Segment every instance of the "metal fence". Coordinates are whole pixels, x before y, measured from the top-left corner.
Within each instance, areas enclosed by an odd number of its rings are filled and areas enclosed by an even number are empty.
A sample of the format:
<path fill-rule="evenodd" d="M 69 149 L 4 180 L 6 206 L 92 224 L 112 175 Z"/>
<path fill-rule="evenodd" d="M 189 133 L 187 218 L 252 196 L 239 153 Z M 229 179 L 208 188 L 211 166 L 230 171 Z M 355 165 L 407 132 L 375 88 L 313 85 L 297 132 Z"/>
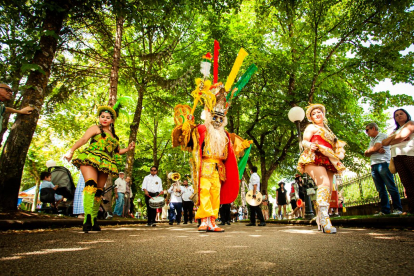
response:
<path fill-rule="evenodd" d="M 373 203 L 379 203 L 380 201 L 379 195 L 376 189 L 371 173 L 365 173 L 367 174 L 360 175 L 354 178 L 348 179 L 343 180 L 342 184 L 338 185 L 339 195 L 343 198 L 345 206 L 349 207 L 363 205 Z M 394 174 L 394 179 L 398 189 L 401 198 L 405 197 L 404 193 L 404 189 L 398 174 Z"/>

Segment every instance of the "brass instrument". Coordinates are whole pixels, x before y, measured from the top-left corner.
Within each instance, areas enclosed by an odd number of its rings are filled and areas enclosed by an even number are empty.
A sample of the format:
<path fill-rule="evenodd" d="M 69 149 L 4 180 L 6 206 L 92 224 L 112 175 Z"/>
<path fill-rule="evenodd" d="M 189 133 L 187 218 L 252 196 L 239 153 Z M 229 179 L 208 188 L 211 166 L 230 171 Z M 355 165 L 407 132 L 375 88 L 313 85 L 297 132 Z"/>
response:
<path fill-rule="evenodd" d="M 257 197 L 253 198 L 253 190 L 250 190 L 246 195 L 246 201 L 249 205 L 253 206 L 257 206 L 261 204 L 262 202 L 262 194 L 258 191 L 256 191 L 256 196 Z"/>
<path fill-rule="evenodd" d="M 173 181 L 177 181 L 180 180 L 181 177 L 179 173 L 177 171 L 176 173 L 172 173 L 171 178 Z"/>
<path fill-rule="evenodd" d="M 180 189 L 180 185 L 179 181 L 181 177 L 179 173 L 177 172 L 173 173 L 171 173 L 167 176 L 173 181 L 174 181 L 173 186 L 173 192 L 176 197 L 181 197 L 182 193 L 183 193 L 182 191 L 178 192 L 178 189 Z"/>

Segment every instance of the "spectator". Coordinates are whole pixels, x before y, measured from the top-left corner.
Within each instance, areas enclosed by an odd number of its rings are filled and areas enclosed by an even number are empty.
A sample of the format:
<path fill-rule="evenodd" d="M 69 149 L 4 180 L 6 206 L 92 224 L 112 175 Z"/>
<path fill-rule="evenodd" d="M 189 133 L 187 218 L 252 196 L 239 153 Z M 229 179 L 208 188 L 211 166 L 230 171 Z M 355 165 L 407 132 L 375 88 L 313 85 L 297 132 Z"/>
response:
<path fill-rule="evenodd" d="M 243 208 L 241 205 L 238 210 L 239 220 L 243 220 L 244 219 L 243 216 Z"/>
<path fill-rule="evenodd" d="M 238 210 L 237 206 L 234 205 L 234 202 L 231 207 L 230 214 L 231 212 L 231 218 L 232 222 L 237 222 L 238 220 Z"/>
<path fill-rule="evenodd" d="M 263 190 L 262 193 L 262 202 L 261 207 L 264 219 L 267 220 L 269 219 L 269 215 L 268 196 L 265 190 Z"/>
<path fill-rule="evenodd" d="M 169 221 L 169 225 L 173 225 L 173 222 L 176 221 L 177 225 L 179 225 L 181 221 L 182 209 L 182 195 L 183 187 L 179 184 L 178 180 L 174 185 L 173 183 L 168 191 L 170 195 L 170 202 L 169 207 L 170 205 Z"/>
<path fill-rule="evenodd" d="M 403 109 L 397 109 L 394 113 L 394 119 L 396 126 L 395 130 L 389 137 L 382 141 L 382 145 L 385 146 L 391 145 L 391 155 L 396 171 L 399 175 L 402 183 L 404 185 L 406 196 L 407 196 L 409 212 L 414 213 L 414 137 L 414 124 L 409 113 Z"/>
<path fill-rule="evenodd" d="M 300 200 L 301 198 L 302 204 L 299 208 L 300 208 L 301 212 L 299 210 L 299 216 L 300 218 L 305 217 L 305 199 L 306 189 L 304 186 L 304 184 L 302 178 L 299 174 L 296 174 L 295 177 L 295 183 L 298 183 L 299 195 Z"/>
<path fill-rule="evenodd" d="M 124 200 L 124 196 L 126 191 L 126 182 L 124 179 L 124 172 L 119 172 L 119 179 L 118 177 L 115 181 L 115 193 L 116 203 L 114 212 L 114 216 L 116 216 L 121 217 L 123 213 Z"/>
<path fill-rule="evenodd" d="M 74 196 L 73 209 L 73 213 L 75 216 L 76 214 L 78 218 L 84 218 L 83 196 L 83 190 L 85 186 L 85 182 L 82 173 L 80 173 L 78 182 L 76 188 Z"/>
<path fill-rule="evenodd" d="M 147 220 L 148 218 L 147 226 L 151 226 L 154 227 L 156 226 L 155 221 L 156 214 L 156 210 L 150 207 L 149 205 L 149 201 L 151 197 L 156 197 L 156 196 L 164 194 L 164 192 L 162 189 L 162 183 L 161 179 L 157 176 L 158 169 L 155 165 L 150 168 L 150 174 L 145 177 L 143 181 L 142 188 L 145 194 L 145 201 L 147 208 Z"/>
<path fill-rule="evenodd" d="M 168 219 L 169 203 L 169 198 L 168 200 L 167 195 L 164 195 L 165 200 L 165 204 L 163 208 L 162 206 L 162 220 L 166 220 Z"/>
<path fill-rule="evenodd" d="M 8 107 L 5 106 L 3 102 L 7 102 L 8 101 L 12 98 L 13 92 L 11 88 L 8 85 L 4 84 L 0 84 L 0 134 L 2 133 L 3 121 L 3 116 L 5 112 L 10 113 L 27 114 L 25 115 L 31 114 L 34 108 L 29 106 L 25 107 L 20 110 L 18 110 Z M 1 147 L 1 142 L 0 145 Z"/>
<path fill-rule="evenodd" d="M 291 183 L 290 202 L 292 209 L 293 210 L 291 214 L 293 217 L 294 218 L 300 217 L 301 216 L 296 214 L 299 212 L 300 212 L 299 207 L 297 207 L 297 199 L 299 199 L 299 186 L 296 182 L 292 182 L 294 183 Z"/>
<path fill-rule="evenodd" d="M 365 131 L 371 139 L 368 149 L 364 152 L 365 156 L 370 157 L 371 165 L 371 172 L 376 188 L 379 194 L 381 206 L 381 210 L 377 215 L 385 215 L 390 214 L 390 205 L 388 196 L 388 192 L 391 195 L 394 212 L 393 214 L 402 214 L 402 207 L 399 193 L 392 174 L 389 169 L 389 165 L 391 157 L 390 146 L 382 146 L 382 141 L 387 138 L 387 135 L 379 132 L 377 124 L 371 123 L 366 126 Z"/>
<path fill-rule="evenodd" d="M 184 219 L 184 224 L 187 224 L 188 222 L 192 223 L 193 221 L 193 211 L 194 203 L 190 198 L 190 197 L 194 192 L 193 187 L 188 185 L 188 181 L 187 179 L 183 179 L 183 183 L 182 190 L 183 188 L 182 199 L 183 203 Z"/>
<path fill-rule="evenodd" d="M 42 172 L 40 176 L 42 181 L 40 185 L 40 194 L 44 194 L 42 193 L 42 189 L 46 188 L 50 188 L 54 190 L 55 192 L 58 187 L 58 185 L 54 185 L 51 181 L 51 173 L 46 171 L 44 172 Z M 54 203 L 52 203 L 53 207 L 56 208 L 63 199 L 63 197 L 54 193 Z"/>
<path fill-rule="evenodd" d="M 132 198 L 131 180 L 132 179 L 128 176 L 125 180 L 126 184 L 126 191 L 125 191 L 123 215 L 125 217 L 131 217 L 130 214 L 130 198 Z"/>
<path fill-rule="evenodd" d="M 280 188 L 276 190 L 276 202 L 278 206 L 278 211 L 279 219 L 281 219 L 286 218 L 286 214 L 287 196 L 287 192 L 284 187 L 285 183 L 284 182 L 280 182 L 279 185 Z M 283 209 L 283 216 L 281 215 L 282 211 L 282 207 Z"/>

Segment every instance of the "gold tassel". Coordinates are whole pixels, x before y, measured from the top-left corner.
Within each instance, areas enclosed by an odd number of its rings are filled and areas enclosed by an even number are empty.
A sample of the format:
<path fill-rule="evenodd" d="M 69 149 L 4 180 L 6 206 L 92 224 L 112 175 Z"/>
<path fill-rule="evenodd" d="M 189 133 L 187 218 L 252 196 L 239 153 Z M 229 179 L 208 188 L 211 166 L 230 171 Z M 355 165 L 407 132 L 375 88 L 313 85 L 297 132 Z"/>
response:
<path fill-rule="evenodd" d="M 242 65 L 244 58 L 249 54 L 242 48 L 241 48 L 235 61 L 232 69 L 228 77 L 225 86 L 225 90 L 229 92 L 234 82 L 239 70 Z"/>

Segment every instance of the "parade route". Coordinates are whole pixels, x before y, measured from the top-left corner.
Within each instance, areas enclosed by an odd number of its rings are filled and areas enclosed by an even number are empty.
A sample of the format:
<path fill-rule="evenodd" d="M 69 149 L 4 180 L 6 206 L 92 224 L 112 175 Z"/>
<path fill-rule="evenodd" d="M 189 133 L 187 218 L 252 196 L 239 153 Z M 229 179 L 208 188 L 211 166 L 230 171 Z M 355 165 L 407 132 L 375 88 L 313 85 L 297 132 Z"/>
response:
<path fill-rule="evenodd" d="M 246 227 L 244 223 L 235 223 L 230 226 L 225 226 L 226 233 L 199 233 L 195 224 L 172 226 L 160 224 L 156 227 L 149 227 L 142 225 L 106 226 L 99 232 L 83 233 L 80 228 L 52 230 L 8 231 L 0 234 L 0 266 L 2 275 L 53 275 L 57 274 L 72 275 L 251 275 L 397 275 L 411 274 L 414 269 L 414 231 L 350 228 L 340 228 L 337 235 L 327 235 L 317 231 L 316 227 L 269 224 L 265 227 Z"/>

